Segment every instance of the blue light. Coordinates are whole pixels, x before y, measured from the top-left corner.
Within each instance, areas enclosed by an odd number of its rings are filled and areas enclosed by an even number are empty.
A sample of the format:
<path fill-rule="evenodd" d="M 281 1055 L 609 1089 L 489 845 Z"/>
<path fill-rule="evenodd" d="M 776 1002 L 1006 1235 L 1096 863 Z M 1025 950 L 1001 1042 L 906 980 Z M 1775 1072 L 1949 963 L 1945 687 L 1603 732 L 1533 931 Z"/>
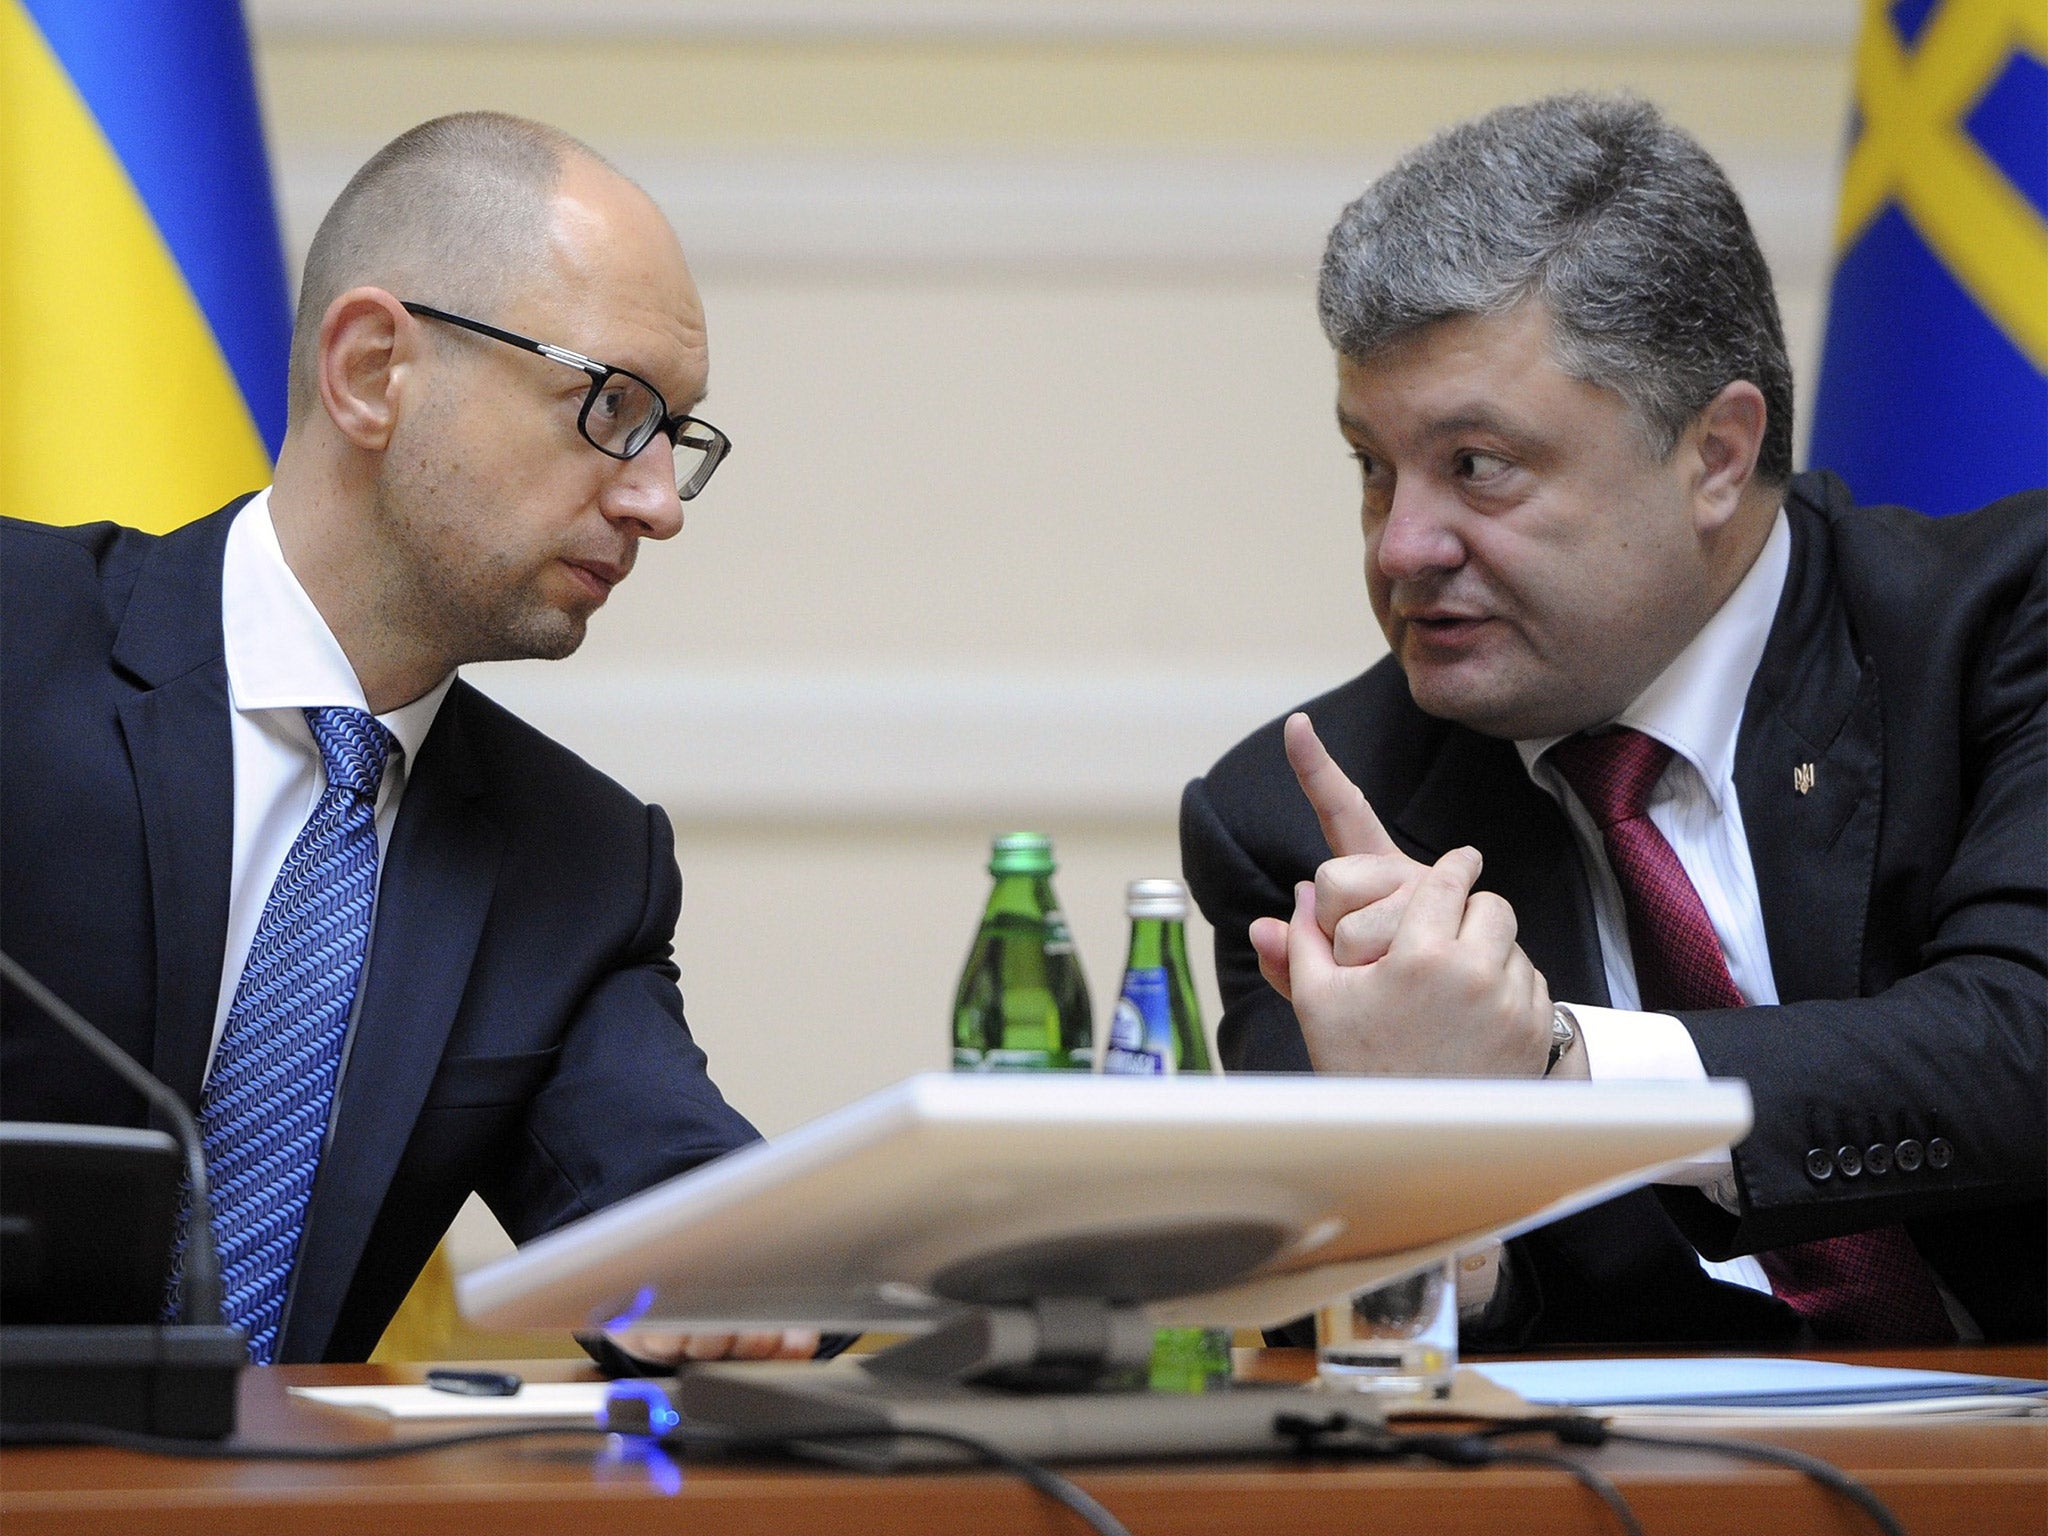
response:
<path fill-rule="evenodd" d="M 622 1380 L 612 1383 L 606 1399 L 604 1418 L 605 1427 L 619 1433 L 658 1439 L 680 1426 L 680 1416 L 663 1387 L 651 1381 Z M 639 1404 L 644 1411 L 646 1428 L 638 1427 L 639 1412 L 629 1411 L 625 1416 L 631 1424 L 620 1424 L 618 1409 L 628 1403 Z"/>
<path fill-rule="evenodd" d="M 647 1314 L 656 1298 L 656 1291 L 652 1284 L 641 1288 L 628 1305 L 619 1315 L 606 1321 L 602 1326 L 607 1331 L 621 1331 L 631 1327 Z"/>
<path fill-rule="evenodd" d="M 600 1481 L 614 1481 L 636 1481 L 642 1478 L 657 1494 L 672 1497 L 681 1493 L 684 1472 L 679 1462 L 658 1443 L 634 1437 L 614 1436 L 596 1464 Z"/>

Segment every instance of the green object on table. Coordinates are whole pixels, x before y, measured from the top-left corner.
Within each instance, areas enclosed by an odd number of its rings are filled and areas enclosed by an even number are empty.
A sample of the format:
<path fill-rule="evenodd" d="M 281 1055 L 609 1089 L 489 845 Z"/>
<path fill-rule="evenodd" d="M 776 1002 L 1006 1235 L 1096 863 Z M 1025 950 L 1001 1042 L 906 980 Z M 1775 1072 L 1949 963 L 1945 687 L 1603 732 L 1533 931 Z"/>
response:
<path fill-rule="evenodd" d="M 989 868 L 995 882 L 955 995 L 952 1064 L 956 1071 L 1091 1070 L 1093 1063 L 1092 1008 L 1083 972 L 1051 883 L 1054 866 L 1050 839 L 1037 833 L 1011 833 L 994 840 Z"/>
<path fill-rule="evenodd" d="M 1229 1381 L 1231 1374 L 1231 1331 L 1223 1328 L 1183 1327 L 1156 1328 L 1148 1382 L 1153 1391 L 1192 1394 L 1209 1390 L 1211 1385 Z"/>

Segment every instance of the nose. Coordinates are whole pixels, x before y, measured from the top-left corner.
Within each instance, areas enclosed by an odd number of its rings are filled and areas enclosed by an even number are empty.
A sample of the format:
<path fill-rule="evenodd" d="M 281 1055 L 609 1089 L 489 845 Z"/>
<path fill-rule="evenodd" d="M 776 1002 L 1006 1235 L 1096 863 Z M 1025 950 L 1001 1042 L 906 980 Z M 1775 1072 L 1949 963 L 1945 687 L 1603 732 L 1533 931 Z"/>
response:
<path fill-rule="evenodd" d="M 614 522 L 633 525 L 636 536 L 662 540 L 675 536 L 684 525 L 683 507 L 675 485 L 673 453 L 669 439 L 658 432 L 633 459 L 615 463 L 614 473 L 609 477 L 600 502 L 606 516 Z"/>
<path fill-rule="evenodd" d="M 1411 479 L 1397 480 L 1392 500 L 1373 542 L 1373 558 L 1383 574 L 1394 581 L 1410 580 L 1436 572 L 1454 570 L 1465 562 L 1465 549 L 1451 522 L 1455 508 L 1426 484 Z"/>

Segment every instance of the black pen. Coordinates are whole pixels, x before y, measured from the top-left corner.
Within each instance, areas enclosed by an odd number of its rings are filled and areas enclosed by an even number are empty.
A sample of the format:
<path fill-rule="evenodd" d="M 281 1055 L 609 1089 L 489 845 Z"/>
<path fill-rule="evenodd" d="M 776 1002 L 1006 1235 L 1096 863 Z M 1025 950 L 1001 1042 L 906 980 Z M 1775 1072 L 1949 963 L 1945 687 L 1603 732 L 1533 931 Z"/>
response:
<path fill-rule="evenodd" d="M 502 1397 L 516 1395 L 522 1387 L 522 1379 L 516 1374 L 486 1370 L 432 1369 L 425 1374 L 426 1384 L 434 1390 L 459 1395 L 478 1397 Z"/>

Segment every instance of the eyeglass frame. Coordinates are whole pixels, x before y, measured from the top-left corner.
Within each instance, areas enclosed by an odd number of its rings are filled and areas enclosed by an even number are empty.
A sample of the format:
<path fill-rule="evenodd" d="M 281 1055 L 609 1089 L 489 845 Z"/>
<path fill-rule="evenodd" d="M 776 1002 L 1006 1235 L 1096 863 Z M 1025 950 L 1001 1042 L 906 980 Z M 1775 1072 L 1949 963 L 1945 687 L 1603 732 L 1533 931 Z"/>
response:
<path fill-rule="evenodd" d="M 536 340 L 486 323 L 416 302 L 400 300 L 407 313 L 459 327 L 585 372 L 592 381 L 576 420 L 579 435 L 598 452 L 621 462 L 631 461 L 659 435 L 668 435 L 673 449 L 686 440 L 682 435 L 686 426 L 700 428 L 709 439 L 687 438 L 688 443 L 705 451 L 704 461 L 685 484 L 676 486 L 678 500 L 689 501 L 699 494 L 732 448 L 730 437 L 712 424 L 687 413 L 669 414 L 666 396 L 650 381 L 630 370 L 604 364 L 572 350 Z M 639 441 L 623 452 L 604 447 L 589 431 L 586 420 L 607 382 L 616 375 L 632 380 L 651 394 L 661 410 Z"/>

